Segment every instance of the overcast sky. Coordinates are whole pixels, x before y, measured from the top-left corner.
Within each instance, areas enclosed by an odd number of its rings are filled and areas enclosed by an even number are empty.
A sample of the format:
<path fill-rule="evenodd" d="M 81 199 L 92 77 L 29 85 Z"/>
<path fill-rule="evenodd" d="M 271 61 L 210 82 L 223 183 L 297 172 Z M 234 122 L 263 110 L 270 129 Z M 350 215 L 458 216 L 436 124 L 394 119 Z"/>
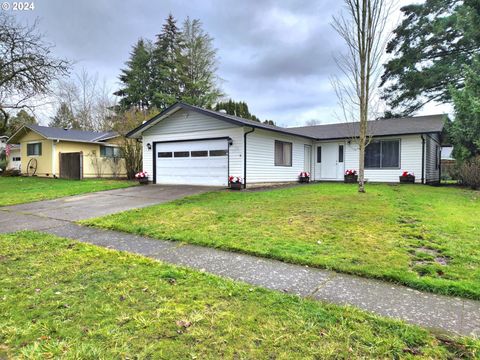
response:
<path fill-rule="evenodd" d="M 35 11 L 14 14 L 29 22 L 36 17 L 40 18 L 40 28 L 48 40 L 56 45 L 54 54 L 76 61 L 76 71 L 84 67 L 90 74 L 98 73 L 99 78 L 107 81 L 112 91 L 118 89 L 118 75 L 129 55 L 132 46 L 139 38 L 154 39 L 169 13 L 173 14 L 179 25 L 187 15 L 201 20 L 205 29 L 214 39 L 214 45 L 218 49 L 219 63 L 218 75 L 223 79 L 222 88 L 229 98 L 247 101 L 251 112 L 263 119 L 272 119 L 280 125 L 288 126 L 301 125 L 307 120 L 314 119 L 324 123 L 336 122 L 337 100 L 329 80 L 332 75 L 339 72 L 332 56 L 344 50 L 342 41 L 330 26 L 332 16 L 341 10 L 341 0 L 313 0 L 307 1 L 233 0 L 143 1 L 91 0 L 76 1 L 60 0 L 35 0 Z M 445 111 L 445 107 L 429 106 L 420 113 L 437 113 Z M 48 112 L 44 111 L 40 116 L 43 123 L 48 122 Z M 392 21 L 399 21 L 398 12 L 392 16 Z"/>

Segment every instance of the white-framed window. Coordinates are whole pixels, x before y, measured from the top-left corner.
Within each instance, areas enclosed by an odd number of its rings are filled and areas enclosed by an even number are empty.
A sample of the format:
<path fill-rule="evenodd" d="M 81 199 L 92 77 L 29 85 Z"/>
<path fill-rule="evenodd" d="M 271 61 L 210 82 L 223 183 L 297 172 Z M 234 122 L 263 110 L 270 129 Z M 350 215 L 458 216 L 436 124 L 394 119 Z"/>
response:
<path fill-rule="evenodd" d="M 284 166 L 291 167 L 292 165 L 292 144 L 291 142 L 287 142 L 275 140 L 275 166 Z"/>
<path fill-rule="evenodd" d="M 42 143 L 31 143 L 27 144 L 27 156 L 41 156 L 42 154 Z"/>
<path fill-rule="evenodd" d="M 396 169 L 400 168 L 400 140 L 381 140 L 373 141 L 366 147 L 365 152 L 365 168 L 374 169 Z"/>
<path fill-rule="evenodd" d="M 121 148 L 112 146 L 108 146 L 100 145 L 100 155 L 103 157 L 122 157 L 122 155 Z"/>

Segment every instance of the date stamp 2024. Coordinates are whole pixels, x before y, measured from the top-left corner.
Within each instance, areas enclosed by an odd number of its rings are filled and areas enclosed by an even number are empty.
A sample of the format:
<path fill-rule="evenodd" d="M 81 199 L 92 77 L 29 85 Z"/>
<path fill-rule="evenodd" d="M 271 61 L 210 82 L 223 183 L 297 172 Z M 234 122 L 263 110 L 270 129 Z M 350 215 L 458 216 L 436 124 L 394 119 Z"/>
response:
<path fill-rule="evenodd" d="M 0 6 L 2 11 L 31 11 L 35 10 L 35 5 L 33 1 L 31 2 L 26 1 L 22 2 L 13 2 L 3 1 Z"/>

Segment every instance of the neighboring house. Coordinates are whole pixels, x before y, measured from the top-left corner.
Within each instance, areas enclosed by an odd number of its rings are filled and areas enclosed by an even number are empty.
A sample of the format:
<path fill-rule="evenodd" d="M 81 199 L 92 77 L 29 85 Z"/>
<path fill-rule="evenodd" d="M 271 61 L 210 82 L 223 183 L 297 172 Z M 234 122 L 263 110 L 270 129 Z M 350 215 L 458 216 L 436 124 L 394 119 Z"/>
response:
<path fill-rule="evenodd" d="M 143 166 L 151 181 L 161 184 L 228 185 L 228 175 L 243 177 L 246 184 L 297 181 L 300 171 L 310 171 L 312 180 L 333 181 L 342 181 L 346 169 L 358 170 L 358 148 L 354 138 L 358 131 L 358 124 L 337 124 L 290 128 L 277 127 L 181 103 L 177 103 L 128 133 L 129 137 L 143 140 Z M 440 142 L 444 121 L 442 114 L 418 117 L 379 120 L 369 122 L 369 132 L 373 137 L 366 153 L 366 179 L 372 182 L 398 182 L 402 171 L 414 172 L 417 183 L 434 183 L 440 180 Z"/>
<path fill-rule="evenodd" d="M 21 149 L 20 144 L 8 144 L 9 152 L 8 150 L 9 155 L 7 157 L 7 169 L 11 169 L 20 170 L 21 168 Z"/>
<path fill-rule="evenodd" d="M 3 135 L 1 136 L 0 137 L 0 154 L 6 147 L 6 145 L 8 140 L 8 136 Z"/>
<path fill-rule="evenodd" d="M 49 177 L 76 178 L 101 177 L 125 177 L 126 173 L 124 161 L 121 157 L 121 150 L 118 145 L 119 135 L 114 132 L 96 132 L 57 128 L 35 125 L 26 125 L 21 128 L 9 139 L 9 143 L 20 143 L 21 172 L 25 174 Z"/>

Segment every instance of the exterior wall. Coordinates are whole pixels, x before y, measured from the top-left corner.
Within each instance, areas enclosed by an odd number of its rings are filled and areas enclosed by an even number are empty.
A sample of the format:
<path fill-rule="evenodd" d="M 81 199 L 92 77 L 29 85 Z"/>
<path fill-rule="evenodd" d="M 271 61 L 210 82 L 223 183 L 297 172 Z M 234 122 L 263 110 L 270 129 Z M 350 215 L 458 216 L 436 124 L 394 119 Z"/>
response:
<path fill-rule="evenodd" d="M 184 140 L 189 140 L 228 137 L 232 138 L 232 144 L 229 148 L 229 175 L 238 176 L 243 176 L 243 128 L 238 126 L 191 111 L 184 110 L 182 109 L 148 129 L 143 134 L 143 170 L 147 172 L 150 181 L 153 181 L 153 142 Z M 151 144 L 152 150 L 148 149 L 147 144 Z"/>
<path fill-rule="evenodd" d="M 300 172 L 304 171 L 304 145 L 312 145 L 312 141 L 305 138 L 286 135 L 270 131 L 259 129 L 255 129 L 255 131 L 247 135 L 247 184 L 266 182 L 272 182 L 297 181 Z M 275 140 L 290 142 L 292 143 L 292 167 L 280 166 L 275 166 Z M 312 156 L 312 165 L 313 163 L 313 154 Z M 313 145 L 312 147 L 312 155 L 313 153 Z"/>
<path fill-rule="evenodd" d="M 399 182 L 399 177 L 404 170 L 415 174 L 415 180 L 417 183 L 421 183 L 422 166 L 422 140 L 420 135 L 408 135 L 404 136 L 396 136 L 377 138 L 380 139 L 400 139 L 400 169 L 365 169 L 365 178 L 371 182 Z M 359 153 L 358 146 L 354 144 L 347 144 L 345 151 L 345 170 L 353 169 L 358 171 L 359 165 L 358 161 L 359 157 Z"/>
<path fill-rule="evenodd" d="M 440 157 L 439 153 L 436 157 L 436 152 L 441 151 L 440 140 L 438 134 L 432 135 L 425 135 L 426 142 L 425 155 L 425 180 L 427 183 L 438 182 L 440 179 L 440 169 L 436 161 L 439 161 Z"/>
<path fill-rule="evenodd" d="M 100 156 L 100 145 L 92 143 L 85 143 L 60 141 L 60 142 L 54 144 L 55 151 L 54 152 L 54 159 L 56 175 L 60 176 L 60 153 L 83 152 L 83 178 L 101 177 L 105 177 L 109 178 L 114 177 L 126 177 L 125 161 L 122 159 L 117 159 L 116 161 L 112 158 L 104 157 Z"/>
<path fill-rule="evenodd" d="M 52 146 L 53 142 L 30 130 L 20 141 L 21 151 L 21 172 L 25 174 L 27 173 L 28 162 L 34 157 L 37 161 L 37 167 L 36 176 L 52 176 Z M 38 142 L 42 143 L 42 154 L 39 156 L 27 156 L 27 144 L 32 143 L 38 143 Z"/>

